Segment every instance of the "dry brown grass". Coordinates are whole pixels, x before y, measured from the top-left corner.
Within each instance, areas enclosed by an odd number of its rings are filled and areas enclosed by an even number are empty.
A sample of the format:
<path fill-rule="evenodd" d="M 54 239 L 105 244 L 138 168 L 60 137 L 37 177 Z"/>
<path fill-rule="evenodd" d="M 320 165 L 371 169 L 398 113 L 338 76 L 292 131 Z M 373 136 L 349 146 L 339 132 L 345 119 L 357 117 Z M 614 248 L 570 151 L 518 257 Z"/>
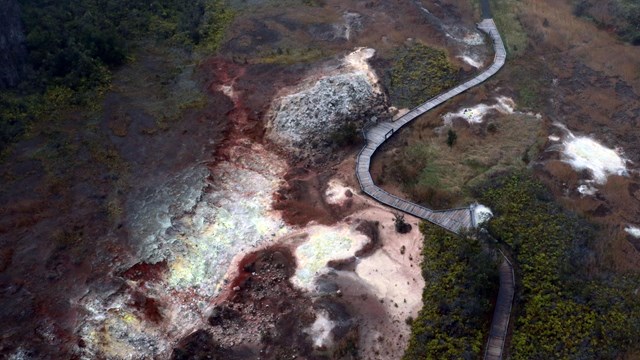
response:
<path fill-rule="evenodd" d="M 110 118 L 108 122 L 108 126 L 112 132 L 116 136 L 123 137 L 127 136 L 129 126 L 132 122 L 131 117 L 127 114 L 116 113 Z"/>
<path fill-rule="evenodd" d="M 587 20 L 575 17 L 572 13 L 572 1 L 540 0 L 523 0 L 522 5 L 519 9 L 522 15 L 521 19 L 527 31 L 544 35 L 544 50 L 555 48 L 557 54 L 581 59 L 588 66 L 597 71 L 601 71 L 610 76 L 620 76 L 631 83 L 636 92 L 640 92 L 640 73 L 637 59 L 640 59 L 640 48 L 626 44 L 617 39 L 615 35 L 598 29 L 595 24 Z M 544 26 L 544 19 L 548 21 L 549 26 Z M 539 43 L 533 45 L 539 48 Z"/>
<path fill-rule="evenodd" d="M 573 188 L 577 187 L 579 181 L 579 177 L 575 170 L 568 164 L 559 160 L 551 160 L 546 163 L 544 167 L 551 177 L 558 179 L 562 179 L 562 181 L 565 187 L 573 189 Z"/>
<path fill-rule="evenodd" d="M 459 137 L 453 148 L 446 145 L 447 129 L 442 127 L 441 115 L 445 109 L 433 114 L 428 114 L 417 120 L 411 125 L 411 129 L 392 141 L 390 145 L 391 151 L 385 150 L 374 162 L 373 170 L 374 178 L 382 180 L 383 188 L 392 191 L 399 187 L 413 200 L 426 202 L 433 207 L 456 206 L 466 204 L 473 200 L 470 193 L 470 189 L 486 180 L 491 174 L 522 168 L 527 165 L 523 160 L 525 152 L 536 152 L 542 133 L 542 121 L 531 116 L 514 114 L 508 115 L 493 113 L 486 116 L 484 124 L 468 126 L 464 121 L 456 122 L 454 129 Z M 407 151 L 411 152 L 414 148 L 428 148 L 432 155 L 427 164 L 403 163 L 407 161 Z M 399 174 L 393 172 L 399 163 L 404 170 L 415 170 Z M 488 122 L 495 124 L 498 130 L 493 133 L 487 131 Z M 448 106 L 446 110 L 457 110 L 459 106 Z M 425 170 L 431 173 L 425 177 Z"/>
<path fill-rule="evenodd" d="M 607 268 L 619 273 L 637 272 L 638 262 L 638 252 L 632 244 L 627 239 L 628 235 L 621 226 L 606 226 L 600 233 L 595 246 L 596 253 L 599 258 L 599 263 L 603 265 Z"/>
<path fill-rule="evenodd" d="M 542 109 L 552 118 L 565 124 L 577 134 L 592 136 L 609 147 L 621 146 L 632 159 L 637 162 L 639 136 L 636 117 L 633 113 L 640 105 L 636 94 L 640 93 L 640 48 L 623 43 L 613 33 L 598 29 L 594 22 L 573 16 L 573 2 L 569 0 L 523 0 L 517 8 L 519 20 L 532 41 L 527 56 L 534 62 L 544 63 L 549 77 L 541 85 L 548 88 L 546 104 Z M 631 223 L 637 223 L 640 218 L 640 203 L 632 194 L 633 184 L 638 182 L 637 174 L 627 177 L 611 176 L 605 185 L 599 186 L 599 194 L 594 197 L 584 197 L 577 193 L 576 188 L 585 176 L 556 160 L 546 160 L 543 171 L 537 173 L 552 189 L 557 199 L 566 207 L 587 217 L 602 227 L 597 236 L 597 253 L 600 260 L 608 268 L 622 272 L 640 270 L 640 254 L 627 239 L 624 227 Z M 508 65 L 498 76 L 502 85 L 511 86 L 510 70 Z M 619 83 L 630 85 L 633 91 L 621 96 L 614 86 Z M 510 65 L 524 67 L 530 66 L 524 61 L 513 60 Z M 613 121 L 614 114 L 627 113 L 627 119 Z M 552 77 L 561 81 L 555 89 L 551 82 Z"/>

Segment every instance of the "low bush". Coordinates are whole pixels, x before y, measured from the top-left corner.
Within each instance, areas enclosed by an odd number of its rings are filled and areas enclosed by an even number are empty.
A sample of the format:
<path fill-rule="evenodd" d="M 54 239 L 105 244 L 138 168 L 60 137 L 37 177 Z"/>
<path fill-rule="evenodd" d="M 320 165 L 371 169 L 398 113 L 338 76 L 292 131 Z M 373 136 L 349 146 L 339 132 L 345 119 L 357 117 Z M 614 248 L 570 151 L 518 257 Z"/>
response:
<path fill-rule="evenodd" d="M 389 91 L 392 103 L 399 107 L 413 107 L 455 86 L 459 80 L 459 73 L 448 60 L 447 55 L 443 50 L 431 48 L 418 42 L 410 46 L 399 48 L 392 60 L 391 68 L 385 75 L 385 85 Z"/>
<path fill-rule="evenodd" d="M 483 342 L 488 331 L 491 312 L 491 298 L 496 293 L 498 284 L 497 265 L 488 252 L 483 250 L 479 240 L 470 236 L 457 236 L 433 225 L 421 222 L 420 229 L 424 237 L 422 272 L 425 282 L 422 299 L 424 304 L 417 318 L 410 322 L 412 332 L 408 348 L 403 356 L 403 360 L 424 359 L 469 359 L 478 358 L 482 355 Z"/>
<path fill-rule="evenodd" d="M 519 269 L 517 301 L 521 310 L 517 317 L 512 340 L 512 359 L 618 359 L 633 346 L 640 331 L 640 304 L 634 292 L 640 279 L 599 272 L 595 276 L 587 277 L 587 263 L 592 263 L 592 246 L 595 234 L 593 226 L 574 215 L 566 212 L 552 201 L 549 192 L 526 174 L 518 174 L 499 179 L 491 186 L 484 189 L 481 201 L 493 209 L 495 216 L 489 223 L 489 232 L 511 248 Z"/>

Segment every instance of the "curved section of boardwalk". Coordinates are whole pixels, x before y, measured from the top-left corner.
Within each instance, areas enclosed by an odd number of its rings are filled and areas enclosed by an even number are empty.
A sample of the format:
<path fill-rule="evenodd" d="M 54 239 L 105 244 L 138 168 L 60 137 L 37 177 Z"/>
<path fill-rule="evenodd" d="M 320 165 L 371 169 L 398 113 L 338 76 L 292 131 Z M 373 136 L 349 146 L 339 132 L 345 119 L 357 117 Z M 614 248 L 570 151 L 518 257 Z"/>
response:
<path fill-rule="evenodd" d="M 483 82 L 496 73 L 504 65 L 506 57 L 506 51 L 494 21 L 490 17 L 488 1 L 482 0 L 482 8 L 485 19 L 478 24 L 478 28 L 490 35 L 493 41 L 495 53 L 494 60 L 491 66 L 474 78 L 420 105 L 393 122 L 381 122 L 364 130 L 366 145 L 358 154 L 356 166 L 356 172 L 362 191 L 382 203 L 389 206 L 433 223 L 455 233 L 460 233 L 463 229 L 475 227 L 474 218 L 474 204 L 467 208 L 462 208 L 436 211 L 397 197 L 376 186 L 370 173 L 371 160 L 376 150 L 391 136 L 403 126 L 433 108 L 453 97 Z M 499 267 L 500 286 L 484 356 L 485 359 L 498 360 L 503 358 L 504 348 L 508 330 L 515 289 L 513 266 L 503 253 L 503 261 Z"/>
<path fill-rule="evenodd" d="M 362 191 L 382 203 L 399 210 L 431 222 L 455 233 L 460 233 L 462 229 L 475 227 L 473 213 L 473 206 L 463 208 L 444 210 L 433 210 L 410 202 L 393 195 L 376 186 L 370 173 L 371 159 L 378 148 L 392 135 L 402 127 L 421 115 L 459 94 L 483 82 L 496 73 L 504 65 L 506 57 L 506 50 L 493 19 L 485 19 L 478 24 L 478 28 L 490 35 L 493 41 L 495 53 L 494 60 L 491 66 L 474 78 L 416 107 L 395 121 L 391 122 L 380 122 L 364 130 L 366 145 L 357 156 L 356 172 Z"/>

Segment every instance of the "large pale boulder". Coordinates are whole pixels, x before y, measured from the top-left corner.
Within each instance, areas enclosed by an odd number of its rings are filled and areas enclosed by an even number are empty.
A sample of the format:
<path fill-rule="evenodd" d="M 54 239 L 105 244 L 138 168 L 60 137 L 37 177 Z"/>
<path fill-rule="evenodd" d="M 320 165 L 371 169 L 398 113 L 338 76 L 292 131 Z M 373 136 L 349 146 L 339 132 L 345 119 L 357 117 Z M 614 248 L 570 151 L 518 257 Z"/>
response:
<path fill-rule="evenodd" d="M 345 58 L 342 65 L 329 74 L 314 81 L 306 80 L 296 90 L 289 94 L 276 99 L 272 105 L 267 128 L 267 138 L 284 147 L 297 158 L 315 158 L 326 154 L 341 132 L 348 128 L 361 128 L 364 122 L 372 118 L 384 116 L 388 108 L 386 96 L 379 86 L 378 79 L 367 62 L 374 54 L 373 49 L 358 49 Z"/>

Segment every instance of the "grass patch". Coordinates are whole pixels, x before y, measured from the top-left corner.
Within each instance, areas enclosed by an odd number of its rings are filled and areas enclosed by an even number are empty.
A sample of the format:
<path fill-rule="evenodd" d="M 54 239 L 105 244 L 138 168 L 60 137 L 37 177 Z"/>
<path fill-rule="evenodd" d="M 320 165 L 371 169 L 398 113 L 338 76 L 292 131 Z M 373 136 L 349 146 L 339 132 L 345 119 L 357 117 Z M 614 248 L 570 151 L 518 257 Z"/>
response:
<path fill-rule="evenodd" d="M 520 7 L 520 2 L 516 0 L 490 0 L 493 17 L 503 39 L 508 56 L 508 58 L 515 58 L 523 55 L 527 48 L 529 39 L 519 19 Z"/>
<path fill-rule="evenodd" d="M 416 202 L 431 206 L 436 203 L 439 206 L 447 206 L 449 203 L 445 193 L 441 191 L 443 174 L 441 163 L 437 162 L 439 149 L 428 144 L 420 143 L 415 143 L 403 149 L 393 157 L 398 160 L 389 162 L 384 165 L 385 169 L 383 176 L 379 179 L 379 183 L 395 183 L 400 185 L 403 191 L 408 194 Z"/>
<path fill-rule="evenodd" d="M 537 111 L 544 108 L 547 100 L 550 96 L 549 86 L 552 81 L 550 74 L 545 65 L 538 62 L 522 59 L 516 59 L 513 65 L 507 69 L 507 76 L 510 80 L 512 85 L 518 94 L 517 101 L 521 107 L 528 110 Z"/>
<path fill-rule="evenodd" d="M 486 123 L 467 128 L 456 129 L 459 139 L 452 148 L 447 145 L 447 130 L 435 132 L 435 127 L 442 125 L 440 117 L 418 119 L 406 144 L 391 152 L 386 152 L 381 158 L 383 170 L 379 180 L 388 185 L 397 185 L 413 201 L 435 208 L 443 208 L 465 205 L 474 200 L 472 188 L 490 178 L 495 174 L 524 168 L 528 164 L 523 160 L 535 158 L 535 152 L 538 145 L 536 141 L 542 126 L 542 121 L 531 116 L 517 115 L 502 115 L 492 120 L 492 131 Z M 398 140 L 392 139 L 392 146 Z"/>
<path fill-rule="evenodd" d="M 326 52 L 319 48 L 313 48 L 309 47 L 307 48 L 279 48 L 263 52 L 251 58 L 250 63 L 256 63 L 277 64 L 288 65 L 302 63 L 307 63 L 319 60 L 327 56 Z"/>

